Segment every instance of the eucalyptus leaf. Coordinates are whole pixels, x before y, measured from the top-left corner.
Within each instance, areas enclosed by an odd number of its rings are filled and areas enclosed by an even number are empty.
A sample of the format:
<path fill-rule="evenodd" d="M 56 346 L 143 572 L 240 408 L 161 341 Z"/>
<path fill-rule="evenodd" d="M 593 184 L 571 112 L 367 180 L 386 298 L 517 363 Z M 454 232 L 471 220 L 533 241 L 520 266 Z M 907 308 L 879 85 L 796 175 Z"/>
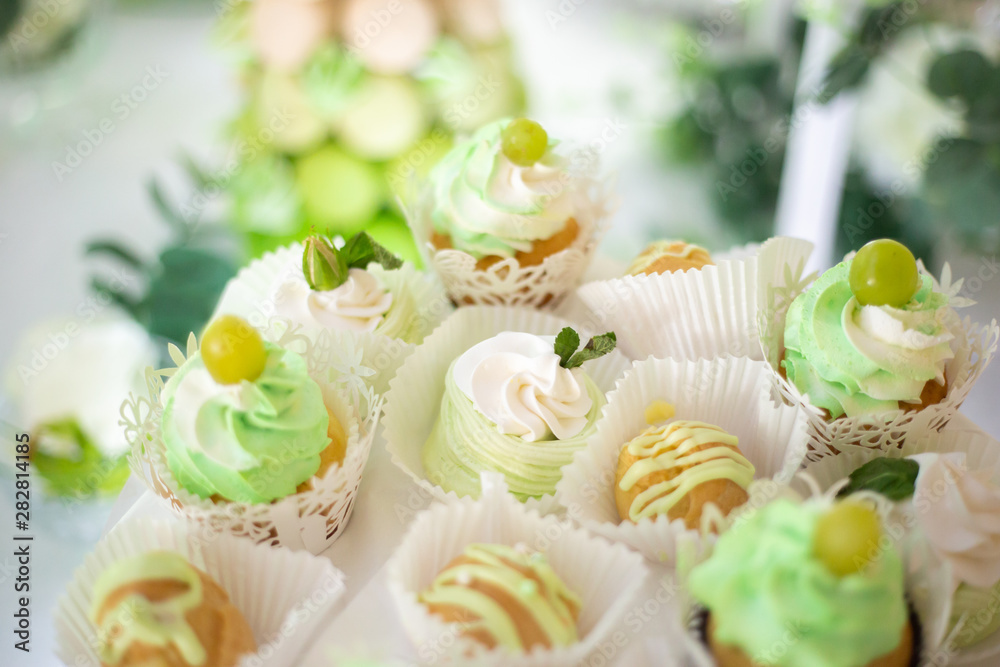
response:
<path fill-rule="evenodd" d="M 820 92 L 817 97 L 820 104 L 826 104 L 843 92 L 857 87 L 864 79 L 869 70 L 871 62 L 871 56 L 860 45 L 850 44 L 833 59 L 828 70 Z"/>
<path fill-rule="evenodd" d="M 932 64 L 928 72 L 927 83 L 932 93 L 942 98 L 961 97 L 967 104 L 975 101 L 989 86 L 994 70 L 992 66 L 979 51 L 966 49 L 945 54 L 937 58 Z"/>
<path fill-rule="evenodd" d="M 142 259 L 137 255 L 117 242 L 110 240 L 99 240 L 87 243 L 85 247 L 85 254 L 92 255 L 108 255 L 122 262 L 137 271 L 145 273 L 147 269 Z"/>
<path fill-rule="evenodd" d="M 870 491 L 878 493 L 894 501 L 902 500 L 913 495 L 917 476 L 919 472 L 919 463 L 910 459 L 899 459 L 877 458 L 861 466 L 849 475 L 850 482 L 838 492 L 838 497 L 844 497 L 862 491 Z"/>

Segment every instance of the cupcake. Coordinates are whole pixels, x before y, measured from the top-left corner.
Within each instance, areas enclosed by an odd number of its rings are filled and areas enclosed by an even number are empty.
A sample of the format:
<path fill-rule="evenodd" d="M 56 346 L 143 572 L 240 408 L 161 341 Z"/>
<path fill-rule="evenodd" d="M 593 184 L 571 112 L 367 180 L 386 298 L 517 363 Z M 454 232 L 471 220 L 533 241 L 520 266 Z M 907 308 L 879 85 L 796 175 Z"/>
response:
<path fill-rule="evenodd" d="M 203 339 L 201 350 L 190 357 L 167 382 L 163 390 L 162 435 L 168 467 L 182 487 L 197 496 L 219 502 L 267 503 L 312 488 L 310 480 L 343 461 L 346 450 L 346 436 L 342 425 L 326 408 L 321 387 L 309 375 L 305 360 L 298 354 L 264 341 L 248 323 L 234 316 L 224 316 L 212 322 Z"/>
<path fill-rule="evenodd" d="M 636 276 L 644 274 L 648 275 L 681 272 L 715 265 L 708 251 L 702 247 L 677 240 L 673 241 L 661 240 L 650 244 L 633 260 L 626 271 L 626 275 Z"/>
<path fill-rule="evenodd" d="M 500 544 L 470 544 L 438 574 L 428 589 L 418 595 L 418 600 L 427 607 L 428 611 L 449 623 L 459 623 L 464 636 L 474 639 L 488 648 L 502 647 L 512 652 L 529 652 L 536 647 L 549 648 L 568 646 L 578 641 L 577 622 L 581 606 L 580 597 L 568 589 L 542 553 Z"/>
<path fill-rule="evenodd" d="M 566 667 L 585 664 L 613 641 L 634 607 L 649 573 L 641 557 L 622 545 L 610 543 L 553 516 L 542 516 L 511 497 L 501 476 L 489 472 L 483 476 L 483 493 L 479 499 L 462 498 L 450 503 L 435 503 L 416 515 L 402 541 L 386 565 L 386 583 L 420 663 Z"/>
<path fill-rule="evenodd" d="M 94 585 L 90 618 L 97 630 L 97 651 L 103 667 L 129 667 L 155 664 L 164 667 L 192 667 L 203 665 L 218 667 L 234 667 L 243 655 L 254 653 L 257 649 L 251 628 L 241 613 L 230 601 L 226 592 L 205 573 L 194 567 L 179 554 L 167 551 L 155 551 L 117 562 L 103 572 Z"/>
<path fill-rule="evenodd" d="M 775 237 L 759 245 L 753 244 L 710 255 L 704 248 L 681 241 L 656 241 L 635 258 L 627 268 L 607 273 L 607 277 L 586 282 L 575 293 L 590 312 L 585 316 L 576 316 L 579 323 L 597 331 L 613 322 L 622 350 L 632 358 L 643 359 L 649 356 L 696 359 L 735 356 L 763 359 L 758 336 L 757 318 L 761 303 L 760 285 L 773 283 L 774 278 L 801 274 L 813 244 L 798 239 Z"/>
<path fill-rule="evenodd" d="M 738 438 L 717 426 L 694 420 L 674 420 L 664 424 L 654 424 L 624 445 L 619 453 L 614 489 L 616 506 L 621 520 L 636 523 L 643 519 L 664 515 L 671 521 L 682 518 L 687 528 L 700 527 L 705 506 L 711 503 L 724 517 L 748 500 L 747 489 L 754 476 L 754 467 L 738 448 Z M 672 416 L 672 405 L 667 414 Z"/>
<path fill-rule="evenodd" d="M 511 493 L 522 500 L 553 494 L 562 469 L 593 433 L 605 396 L 581 365 L 609 353 L 616 347 L 613 332 L 592 338 L 582 349 L 577 331 L 566 326 L 555 338 L 514 331 L 503 332 L 471 347 L 452 362 L 445 377 L 445 389 L 437 419 L 423 449 L 423 466 L 428 477 L 446 491 L 462 496 L 478 497 L 482 471 L 503 473 Z"/>
<path fill-rule="evenodd" d="M 744 520 L 720 537 L 712 556 L 689 572 L 687 585 L 693 599 L 705 607 L 704 639 L 718 667 L 761 665 L 776 667 L 908 667 L 919 650 L 919 627 L 906 602 L 904 563 L 891 542 L 884 536 L 881 517 L 870 505 L 858 501 L 797 503 L 783 497 L 745 516 Z"/>
<path fill-rule="evenodd" d="M 435 325 L 447 309 L 442 294 L 436 294 L 432 282 L 376 242 L 364 231 L 349 239 L 340 249 L 328 239 L 318 235 L 309 236 L 304 243 L 287 246 L 252 263 L 227 285 L 216 314 L 231 313 L 246 317 L 276 316 L 301 326 L 304 332 L 313 336 L 324 330 L 357 334 L 374 333 L 416 345 Z M 429 303 L 436 295 L 438 303 Z M 432 305 L 436 313 L 428 312 Z"/>
<path fill-rule="evenodd" d="M 797 297 L 788 309 L 784 333 L 785 352 L 781 367 L 789 382 L 832 419 L 877 414 L 897 410 L 917 410 L 944 399 L 947 383 L 945 366 L 954 357 L 953 342 L 962 325 L 946 294 L 936 291 L 932 277 L 918 273 L 917 264 L 909 250 L 895 241 L 882 240 L 869 243 L 854 257 L 825 272 L 807 291 Z"/>
<path fill-rule="evenodd" d="M 771 368 L 774 387 L 786 402 L 796 405 L 809 415 L 813 443 L 810 458 L 814 460 L 857 446 L 888 448 L 902 444 L 908 435 L 928 429 L 937 430 L 947 424 L 994 355 L 1000 331 L 995 322 L 984 326 L 960 319 L 954 309 L 973 303 L 960 296 L 962 281 L 952 282 L 949 266 L 943 268 L 941 284 L 934 280 L 904 247 L 892 240 L 874 241 L 821 276 L 809 287 L 776 277 L 761 286 L 767 297 L 759 319 L 761 347 Z"/>
<path fill-rule="evenodd" d="M 358 388 L 364 368 L 348 366 L 356 362 L 330 356 L 339 350 L 316 350 L 305 337 L 286 330 L 268 342 L 243 319 L 229 315 L 215 319 L 206 330 L 200 350 L 193 336 L 188 341 L 187 359 L 173 346 L 170 354 L 179 367 L 149 372 L 149 397 L 132 397 L 121 407 L 132 448 L 130 464 L 134 472 L 175 511 L 189 519 L 226 529 L 256 541 L 319 553 L 343 533 L 349 519 L 381 409 L 381 399 Z"/>
<path fill-rule="evenodd" d="M 563 358 L 555 353 L 555 338 L 572 322 L 543 310 L 505 306 L 468 306 L 457 309 L 402 364 L 385 398 L 384 437 L 391 460 L 419 486 L 425 495 L 450 503 L 463 496 L 477 497 L 480 491 L 479 474 L 493 470 L 511 481 L 511 491 L 528 506 L 544 514 L 558 509 L 552 491 L 562 467 L 582 444 L 598 417 L 606 395 L 630 363 L 617 349 L 576 366 L 594 352 L 582 349 L 570 369 L 563 367 Z M 509 350 L 500 345 L 505 341 L 524 341 Z M 499 392 L 504 386 L 514 392 L 507 401 Z M 465 356 L 461 367 L 466 376 L 460 378 L 458 359 Z M 573 357 L 566 337 L 564 351 Z"/>
<path fill-rule="evenodd" d="M 327 559 L 285 549 L 275 549 L 219 532 L 219 526 L 199 526 L 187 521 L 151 520 L 145 516 L 125 519 L 100 540 L 74 572 L 53 612 L 54 650 L 60 664 L 117 667 L 228 667 L 236 665 L 267 665 L 271 667 L 293 667 L 300 664 L 308 642 L 288 639 L 310 637 L 327 624 L 345 589 L 344 576 Z"/>
<path fill-rule="evenodd" d="M 452 299 L 461 303 L 522 304 L 543 305 L 576 285 L 595 248 L 606 197 L 588 175 L 579 173 L 538 123 L 523 119 L 497 121 L 481 128 L 468 140 L 457 144 L 430 173 L 427 197 L 420 215 L 427 220 L 411 221 L 416 237 L 428 244 L 431 262 L 443 280 Z"/>
<path fill-rule="evenodd" d="M 903 458 L 874 458 L 852 471 L 847 484 L 839 492 L 843 496 L 862 491 L 879 493 L 901 504 L 906 516 L 906 525 L 917 529 L 938 558 L 949 566 L 952 576 L 952 599 L 950 627 L 960 626 L 953 638 L 955 646 L 960 648 L 980 643 L 1000 629 L 1000 616 L 997 612 L 996 600 L 1000 593 L 1000 471 L 995 464 L 990 468 L 972 468 L 967 452 L 959 451 L 943 453 L 926 451 Z"/>
<path fill-rule="evenodd" d="M 709 552 L 718 534 L 727 531 L 736 508 L 758 506 L 795 477 L 807 450 L 806 417 L 791 406 L 773 405 L 764 363 L 731 357 L 714 360 L 647 359 L 633 364 L 610 393 L 594 434 L 563 470 L 555 495 L 568 516 L 591 532 L 629 545 L 651 560 L 676 565 L 681 559 Z M 756 487 L 757 498 L 749 492 Z"/>

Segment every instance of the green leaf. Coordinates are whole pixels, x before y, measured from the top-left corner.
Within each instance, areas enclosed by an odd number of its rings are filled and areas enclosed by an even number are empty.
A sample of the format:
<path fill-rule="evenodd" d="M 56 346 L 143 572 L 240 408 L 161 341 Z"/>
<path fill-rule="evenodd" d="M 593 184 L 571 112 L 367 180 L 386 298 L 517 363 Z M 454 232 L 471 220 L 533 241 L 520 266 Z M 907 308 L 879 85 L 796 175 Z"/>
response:
<path fill-rule="evenodd" d="M 371 262 L 375 262 L 388 270 L 394 270 L 399 268 L 404 264 L 402 260 L 376 241 L 366 232 L 360 232 L 347 242 L 341 253 L 346 256 L 347 267 L 365 269 Z"/>
<path fill-rule="evenodd" d="M 127 295 L 120 289 L 113 287 L 111 283 L 100 277 L 95 276 L 91 278 L 91 287 L 97 294 L 106 296 L 112 300 L 115 304 L 135 319 L 139 319 L 139 305 L 137 301 Z"/>
<path fill-rule="evenodd" d="M 158 213 L 175 231 L 185 237 L 190 233 L 189 223 L 177 212 L 172 207 L 167 201 L 165 196 L 158 182 L 154 180 L 149 182 L 148 187 L 149 194 Z"/>
<path fill-rule="evenodd" d="M 979 51 L 967 49 L 942 55 L 933 62 L 928 72 L 928 86 L 932 93 L 942 98 L 960 97 L 968 103 L 975 101 L 988 87 L 994 71 L 991 65 Z"/>
<path fill-rule="evenodd" d="M 902 500 L 913 495 L 917 476 L 919 472 L 919 464 L 915 461 L 908 459 L 877 458 L 861 466 L 850 474 L 850 482 L 838 492 L 838 497 L 844 497 L 860 491 L 870 491 L 878 493 L 894 501 Z"/>
<path fill-rule="evenodd" d="M 828 70 L 821 90 L 817 97 L 821 105 L 829 102 L 842 92 L 857 87 L 863 80 L 869 69 L 871 61 L 870 55 L 859 45 L 853 44 L 848 46 L 835 57 Z"/>
<path fill-rule="evenodd" d="M 560 358 L 560 365 L 566 368 L 569 368 L 568 364 L 570 359 L 580 346 L 580 338 L 578 333 L 570 327 L 564 327 L 557 336 L 554 345 L 554 351 Z"/>
<path fill-rule="evenodd" d="M 85 247 L 85 254 L 90 255 L 102 254 L 111 256 L 126 264 L 136 270 L 145 273 L 146 269 L 144 262 L 135 253 L 116 242 L 111 240 L 100 240 L 88 242 Z"/>
<path fill-rule="evenodd" d="M 602 335 L 592 338 L 583 349 L 575 353 L 564 366 L 567 368 L 575 368 L 590 360 L 596 359 L 612 352 L 616 346 L 616 336 L 613 332 L 609 332 Z"/>

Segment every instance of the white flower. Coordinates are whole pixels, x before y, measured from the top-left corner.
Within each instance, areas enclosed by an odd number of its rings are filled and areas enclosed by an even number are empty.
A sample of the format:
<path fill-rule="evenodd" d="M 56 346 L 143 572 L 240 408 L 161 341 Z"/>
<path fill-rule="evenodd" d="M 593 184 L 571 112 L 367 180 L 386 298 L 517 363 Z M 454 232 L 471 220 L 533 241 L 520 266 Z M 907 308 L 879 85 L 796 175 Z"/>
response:
<path fill-rule="evenodd" d="M 918 185 L 929 160 L 933 157 L 933 146 L 939 137 L 952 135 L 961 129 L 961 117 L 957 110 L 951 109 L 927 89 L 926 78 L 931 64 L 938 53 L 923 30 L 909 30 L 901 33 L 897 42 L 873 63 L 867 82 L 862 89 L 855 126 L 855 145 L 858 156 L 878 186 L 913 191 Z"/>
<path fill-rule="evenodd" d="M 58 421 L 73 420 L 106 457 L 117 457 L 128 448 L 124 432 L 119 423 L 121 405 L 131 392 L 139 394 L 145 391 L 144 369 L 156 361 L 155 347 L 146 332 L 137 324 L 123 316 L 101 318 L 92 322 L 65 320 L 44 323 L 33 328 L 22 338 L 7 374 L 8 389 L 19 409 L 20 425 L 30 430 Z M 73 456 L 75 443 L 50 440 L 38 444 L 49 453 L 58 456 Z"/>

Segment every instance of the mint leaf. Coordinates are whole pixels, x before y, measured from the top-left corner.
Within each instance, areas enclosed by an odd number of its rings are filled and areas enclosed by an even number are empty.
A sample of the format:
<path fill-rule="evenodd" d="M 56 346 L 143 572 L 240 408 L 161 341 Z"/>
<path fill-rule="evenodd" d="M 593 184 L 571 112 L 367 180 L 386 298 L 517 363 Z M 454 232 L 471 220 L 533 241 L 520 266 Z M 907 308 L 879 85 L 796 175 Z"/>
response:
<path fill-rule="evenodd" d="M 347 267 L 365 269 L 373 260 L 387 270 L 394 270 L 402 267 L 403 261 L 383 246 L 378 243 L 366 232 L 360 232 L 347 242 L 341 252 L 346 258 Z"/>
<path fill-rule="evenodd" d="M 319 236 L 314 235 L 307 238 L 304 243 L 302 266 L 305 279 L 312 289 L 318 291 L 326 291 L 334 289 L 347 281 L 348 273 L 348 266 L 343 252 L 336 249 L 331 243 Z"/>
<path fill-rule="evenodd" d="M 575 368 L 590 360 L 596 359 L 612 352 L 616 346 L 616 336 L 613 332 L 609 332 L 602 335 L 591 338 L 585 347 L 571 356 L 567 363 L 561 364 L 566 368 Z"/>
<path fill-rule="evenodd" d="M 838 497 L 846 496 L 863 490 L 876 492 L 894 501 L 902 500 L 913 495 L 917 476 L 919 471 L 919 464 L 915 461 L 908 459 L 877 458 L 859 467 L 849 475 L 850 482 L 838 492 Z"/>
<path fill-rule="evenodd" d="M 554 345 L 554 351 L 560 358 L 560 365 L 566 368 L 570 368 L 567 365 L 573 355 L 579 347 L 580 343 L 580 338 L 577 332 L 570 327 L 564 327 L 557 336 Z"/>

